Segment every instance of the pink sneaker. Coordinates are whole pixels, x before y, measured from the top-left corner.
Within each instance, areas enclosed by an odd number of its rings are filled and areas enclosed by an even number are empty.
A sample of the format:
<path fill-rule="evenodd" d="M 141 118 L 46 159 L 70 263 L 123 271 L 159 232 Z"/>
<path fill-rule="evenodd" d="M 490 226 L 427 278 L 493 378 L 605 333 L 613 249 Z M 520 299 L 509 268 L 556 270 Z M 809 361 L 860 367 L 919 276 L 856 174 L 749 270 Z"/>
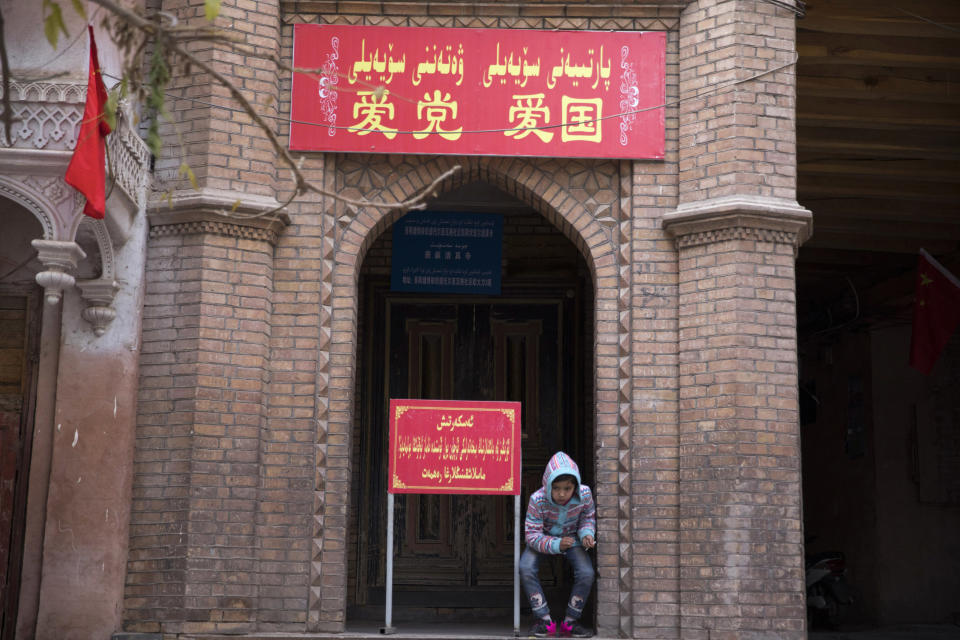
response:
<path fill-rule="evenodd" d="M 565 622 L 560 623 L 559 637 L 587 638 L 592 637 L 593 633 L 589 630 L 583 627 L 576 621 L 569 624 Z"/>
<path fill-rule="evenodd" d="M 550 637 L 557 637 L 557 623 L 551 620 L 552 621 L 547 622 L 543 620 L 536 621 L 531 629 L 530 635 L 537 638 Z"/>

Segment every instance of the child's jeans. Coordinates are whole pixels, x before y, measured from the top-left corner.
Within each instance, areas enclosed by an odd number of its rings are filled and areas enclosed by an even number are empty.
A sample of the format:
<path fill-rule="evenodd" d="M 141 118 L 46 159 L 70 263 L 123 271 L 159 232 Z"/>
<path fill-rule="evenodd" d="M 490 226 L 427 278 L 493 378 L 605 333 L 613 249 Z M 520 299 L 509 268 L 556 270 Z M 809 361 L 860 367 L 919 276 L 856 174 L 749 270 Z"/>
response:
<path fill-rule="evenodd" d="M 572 619 L 577 620 L 581 617 L 584 605 L 589 597 L 594 581 L 594 571 L 590 557 L 582 546 L 574 546 L 561 553 L 570 563 L 574 572 L 574 582 L 565 615 Z M 520 579 L 530 602 L 534 615 L 541 618 L 549 615 L 549 608 L 538 575 L 540 561 L 545 555 L 527 547 L 521 557 L 519 567 Z"/>

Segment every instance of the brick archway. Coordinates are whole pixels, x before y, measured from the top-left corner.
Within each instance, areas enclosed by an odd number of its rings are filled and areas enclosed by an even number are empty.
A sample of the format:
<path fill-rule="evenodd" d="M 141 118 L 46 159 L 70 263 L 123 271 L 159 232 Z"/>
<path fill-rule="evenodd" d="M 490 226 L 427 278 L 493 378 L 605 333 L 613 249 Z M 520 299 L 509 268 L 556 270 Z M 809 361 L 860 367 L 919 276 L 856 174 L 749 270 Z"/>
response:
<path fill-rule="evenodd" d="M 438 157 L 425 160 L 376 156 L 358 159 L 338 157 L 331 161 L 340 192 L 351 197 L 402 200 L 413 196 L 457 163 L 463 169 L 440 185 L 447 192 L 470 182 L 485 181 L 531 206 L 563 233 L 580 251 L 590 268 L 595 296 L 595 401 L 594 415 L 598 480 L 595 488 L 599 504 L 617 516 L 601 516 L 599 528 L 620 543 L 608 546 L 609 559 L 597 558 L 601 567 L 629 566 L 629 536 L 622 522 L 629 522 L 629 506 L 618 501 L 617 486 L 629 484 L 629 464 L 623 464 L 629 448 L 629 438 L 615 438 L 616 451 L 599 451 L 602 436 L 618 435 L 629 426 L 630 396 L 629 341 L 629 234 L 621 228 L 629 223 L 628 208 L 620 205 L 625 191 L 620 163 L 600 161 Z M 321 349 L 318 377 L 317 468 L 326 470 L 318 474 L 316 488 L 308 626 L 313 630 L 342 630 L 345 621 L 347 565 L 345 547 L 351 472 L 351 440 L 355 402 L 357 312 L 359 273 L 368 247 L 403 213 L 369 210 L 353 211 L 342 205 L 324 215 L 323 226 L 324 268 L 321 285 Z M 597 605 L 622 606 L 620 572 L 612 573 L 598 586 Z"/>

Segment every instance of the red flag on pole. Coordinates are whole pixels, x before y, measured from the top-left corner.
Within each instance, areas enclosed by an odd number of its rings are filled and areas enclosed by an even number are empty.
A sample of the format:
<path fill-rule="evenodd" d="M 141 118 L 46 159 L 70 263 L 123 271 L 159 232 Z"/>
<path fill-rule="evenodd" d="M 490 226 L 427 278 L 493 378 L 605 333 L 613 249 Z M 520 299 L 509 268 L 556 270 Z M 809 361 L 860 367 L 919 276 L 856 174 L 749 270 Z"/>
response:
<path fill-rule="evenodd" d="M 960 323 L 960 281 L 921 248 L 918 264 L 910 356 L 909 365 L 925 374 L 929 374 L 941 352 Z"/>
<path fill-rule="evenodd" d="M 105 137 L 111 132 L 111 128 L 104 118 L 104 110 L 107 100 L 107 93 L 102 78 L 94 36 L 93 27 L 88 25 L 90 41 L 90 50 L 88 84 L 85 108 L 78 139 L 73 155 L 65 175 L 65 181 L 83 194 L 86 198 L 84 213 L 94 218 L 102 219 L 105 215 Z"/>

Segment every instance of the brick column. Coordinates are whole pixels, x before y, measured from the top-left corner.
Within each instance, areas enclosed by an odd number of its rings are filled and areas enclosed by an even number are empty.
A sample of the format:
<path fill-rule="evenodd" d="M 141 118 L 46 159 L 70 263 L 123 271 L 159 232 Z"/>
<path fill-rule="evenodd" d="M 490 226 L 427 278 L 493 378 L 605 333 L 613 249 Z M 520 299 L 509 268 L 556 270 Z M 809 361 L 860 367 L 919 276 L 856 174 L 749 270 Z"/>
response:
<path fill-rule="evenodd" d="M 195 65 L 188 76 L 175 69 L 166 106 L 171 117 L 160 121 L 164 147 L 156 162 L 156 174 L 165 197 L 147 207 L 151 226 L 144 313 L 143 349 L 147 364 L 141 376 L 131 541 L 125 614 L 128 630 L 173 632 L 248 631 L 257 628 L 261 593 L 260 492 L 264 486 L 262 460 L 267 424 L 274 252 L 278 234 L 288 223 L 287 216 L 256 217 L 276 208 L 276 155 L 265 133 L 238 106 L 228 90 Z M 281 45 L 279 0 L 223 0 L 214 25 L 240 35 L 244 51 L 222 44 L 190 44 L 197 57 L 231 81 L 264 117 L 278 114 L 280 78 L 271 56 L 279 55 Z M 182 25 L 207 26 L 203 0 L 160 0 L 159 7 Z M 195 173 L 196 186 L 179 173 L 183 162 Z"/>
<path fill-rule="evenodd" d="M 680 204 L 737 195 L 771 197 L 793 202 L 796 196 L 795 91 L 795 30 L 794 13 L 759 0 L 701 0 L 690 5 L 681 16 L 680 35 Z"/>
<path fill-rule="evenodd" d="M 171 190 L 174 202 L 182 194 L 192 197 L 198 193 L 232 201 L 249 196 L 271 199 L 276 197 L 276 155 L 265 133 L 243 112 L 228 90 L 199 68 L 193 67 L 189 75 L 174 75 L 167 94 L 179 97 L 167 100 L 166 107 L 172 117 L 161 120 L 162 153 L 156 161 L 156 173 L 164 189 Z M 279 56 L 281 39 L 279 0 L 222 0 L 218 17 L 213 24 L 241 38 L 243 50 L 223 44 L 196 44 L 190 47 L 199 59 L 230 80 L 263 117 L 270 118 L 278 115 L 280 80 L 276 64 L 266 56 Z M 182 26 L 205 26 L 211 24 L 205 19 L 204 0 L 162 0 L 162 10 L 176 18 Z M 180 172 L 181 163 L 186 163 L 195 173 L 198 190 Z"/>
<path fill-rule="evenodd" d="M 677 239 L 679 296 L 680 638 L 691 640 L 805 638 L 799 425 L 798 416 L 794 261 L 797 247 L 810 235 L 811 214 L 795 203 L 794 16 L 790 11 L 753 0 L 701 0 L 686 7 L 680 22 L 680 205 L 664 218 L 664 228 Z"/>
<path fill-rule="evenodd" d="M 266 415 L 273 277 L 273 248 L 285 221 L 226 221 L 216 213 L 191 210 L 152 215 L 148 255 L 130 553 L 125 606 L 128 630 L 158 632 L 241 632 L 255 629 L 259 592 L 257 520 L 261 446 Z"/>

